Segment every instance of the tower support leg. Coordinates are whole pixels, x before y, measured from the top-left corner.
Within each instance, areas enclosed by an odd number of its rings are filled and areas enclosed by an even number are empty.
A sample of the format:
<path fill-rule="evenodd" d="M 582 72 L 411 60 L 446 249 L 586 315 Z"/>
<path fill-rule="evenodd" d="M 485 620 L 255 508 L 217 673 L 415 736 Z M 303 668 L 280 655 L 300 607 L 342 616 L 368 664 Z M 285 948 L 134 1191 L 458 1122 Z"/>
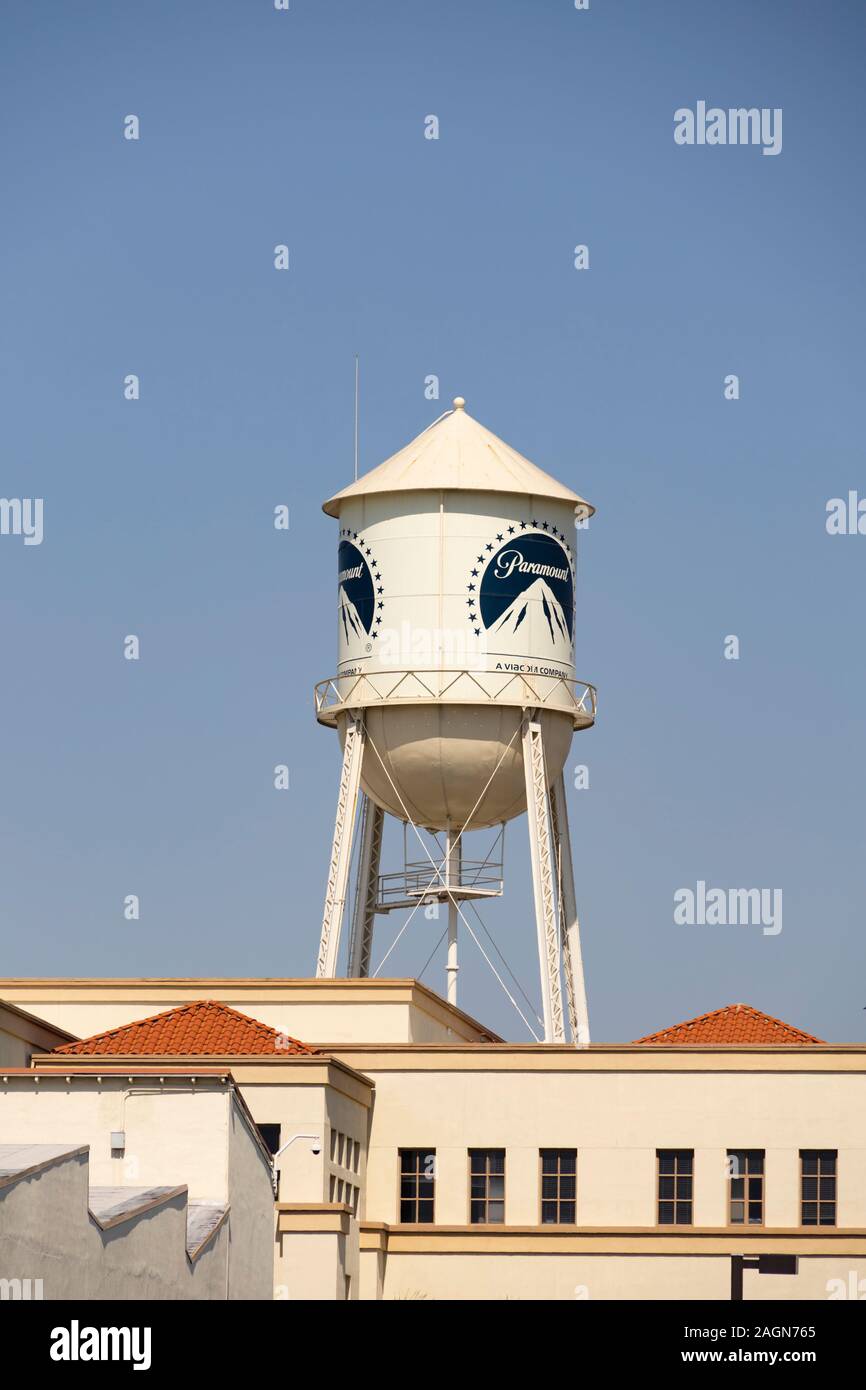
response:
<path fill-rule="evenodd" d="M 458 925 L 459 915 L 457 903 L 453 897 L 448 898 L 448 941 L 446 974 L 448 1003 L 456 1006 L 458 995 Z M 452 887 L 461 883 L 461 865 L 462 851 L 460 835 L 449 829 L 446 833 L 446 850 L 445 881 L 448 886 Z"/>
<path fill-rule="evenodd" d="M 546 781 L 542 731 L 538 710 L 528 709 L 523 712 L 522 734 L 528 822 L 539 955 L 545 1042 L 565 1042 L 565 1035 L 561 995 L 558 909 L 549 799 Z"/>
<path fill-rule="evenodd" d="M 334 833 L 329 869 L 316 974 L 318 978 L 335 978 L 347 892 L 365 736 L 363 717 L 361 711 L 354 711 L 349 716 L 345 736 Z"/>
<path fill-rule="evenodd" d="M 559 870 L 562 947 L 570 1029 L 572 1040 L 576 1045 L 588 1045 L 590 1041 L 589 1021 L 576 900 L 574 876 L 564 779 L 561 773 L 549 791 L 554 841 Z"/>
<path fill-rule="evenodd" d="M 349 977 L 369 977 L 384 820 L 384 811 L 362 792 L 360 851 L 349 950 Z"/>

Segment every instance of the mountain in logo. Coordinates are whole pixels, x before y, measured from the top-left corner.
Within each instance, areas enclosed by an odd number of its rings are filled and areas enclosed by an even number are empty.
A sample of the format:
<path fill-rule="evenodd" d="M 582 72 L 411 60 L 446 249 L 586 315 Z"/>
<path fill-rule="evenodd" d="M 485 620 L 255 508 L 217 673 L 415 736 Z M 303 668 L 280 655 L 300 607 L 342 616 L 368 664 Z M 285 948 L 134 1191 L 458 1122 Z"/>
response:
<path fill-rule="evenodd" d="M 343 627 L 344 633 L 347 641 L 352 637 L 363 639 L 367 634 L 367 630 L 355 605 L 349 597 L 344 587 L 340 586 L 338 597 L 338 603 L 339 619 Z"/>
<path fill-rule="evenodd" d="M 569 628 L 563 608 L 550 587 L 544 579 L 538 578 L 520 593 L 509 605 L 490 630 L 495 632 L 514 633 L 521 626 L 530 611 L 529 606 L 532 602 L 539 603 L 550 632 L 551 639 L 555 642 L 560 636 L 566 643 L 570 641 Z"/>
<path fill-rule="evenodd" d="M 574 607 L 574 572 L 568 547 L 555 535 L 536 531 L 518 535 L 505 541 L 491 556 L 485 567 L 478 592 L 479 617 L 488 634 L 498 633 L 503 639 L 508 638 L 507 649 L 516 651 L 531 629 L 542 641 L 545 622 L 552 645 L 562 650 L 571 648 Z M 526 617 L 533 612 L 536 620 L 527 624 Z M 471 595 L 476 590 L 470 583 L 468 590 Z"/>

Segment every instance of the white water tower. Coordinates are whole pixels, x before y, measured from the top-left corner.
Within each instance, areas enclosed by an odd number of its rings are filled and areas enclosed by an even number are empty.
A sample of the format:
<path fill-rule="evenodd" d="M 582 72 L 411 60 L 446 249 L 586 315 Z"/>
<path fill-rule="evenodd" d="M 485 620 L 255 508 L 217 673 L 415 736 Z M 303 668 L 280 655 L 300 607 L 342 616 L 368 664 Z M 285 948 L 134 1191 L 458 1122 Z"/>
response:
<path fill-rule="evenodd" d="M 337 604 L 339 652 L 337 674 L 316 687 L 316 718 L 338 731 L 344 755 L 316 975 L 335 976 L 357 821 L 360 834 L 348 967 L 349 976 L 368 975 L 376 913 L 436 899 L 449 903 L 447 998 L 456 1004 L 458 926 L 464 902 L 496 892 L 485 866 L 465 860 L 461 840 L 466 832 L 499 825 L 527 812 L 538 936 L 545 1041 L 565 1041 L 561 977 L 564 972 L 570 1032 L 575 1043 L 590 1041 L 563 776 L 573 732 L 593 724 L 596 691 L 574 675 L 575 522 L 585 522 L 595 509 L 475 421 L 457 397 L 452 409 L 396 454 L 324 503 L 324 511 L 340 521 Z M 402 875 L 379 876 L 384 813 L 435 835 L 442 849 L 405 866 Z"/>

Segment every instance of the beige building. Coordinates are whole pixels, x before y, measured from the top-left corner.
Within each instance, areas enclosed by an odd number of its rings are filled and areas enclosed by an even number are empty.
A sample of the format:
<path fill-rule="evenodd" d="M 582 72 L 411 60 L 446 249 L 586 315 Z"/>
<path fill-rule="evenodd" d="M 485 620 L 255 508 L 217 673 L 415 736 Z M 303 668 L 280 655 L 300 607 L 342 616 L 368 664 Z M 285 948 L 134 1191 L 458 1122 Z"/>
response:
<path fill-rule="evenodd" d="M 213 1068 L 174 1066 L 169 1074 L 133 1063 L 111 1073 L 73 1056 L 60 1068 L 7 1068 L 0 1083 L 0 1298 L 255 1299 L 270 1297 L 273 1193 L 270 1156 L 229 1071 Z"/>
<path fill-rule="evenodd" d="M 67 1042 L 74 1041 L 76 1036 L 50 1024 L 26 1011 L 0 1000 L 0 1067 L 11 1067 L 28 1066 L 33 1054 L 48 1051 Z"/>
<path fill-rule="evenodd" d="M 32 1067 L 44 1078 L 97 1059 L 104 1088 L 131 1065 L 158 1064 L 168 1087 L 175 1072 L 196 1064 L 229 1068 L 273 1154 L 279 1179 L 274 1226 L 273 1291 L 276 1298 L 578 1298 L 729 1298 L 733 1256 L 794 1256 L 796 1274 L 744 1272 L 744 1298 L 826 1299 L 866 1294 L 866 1046 L 829 1044 L 740 1004 L 632 1043 L 587 1046 L 506 1043 L 414 981 L 326 980 L 2 981 L 0 996 L 51 1026 L 86 1039 L 33 1057 Z"/>

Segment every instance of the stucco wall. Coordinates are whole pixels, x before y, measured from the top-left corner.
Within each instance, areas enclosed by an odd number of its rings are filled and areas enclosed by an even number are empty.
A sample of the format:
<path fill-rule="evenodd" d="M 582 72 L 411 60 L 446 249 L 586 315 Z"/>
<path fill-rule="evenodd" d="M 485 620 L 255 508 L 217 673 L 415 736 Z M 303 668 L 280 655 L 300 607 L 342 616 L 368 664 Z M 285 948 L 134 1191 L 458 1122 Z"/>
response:
<path fill-rule="evenodd" d="M 248 1122 L 237 1104 L 233 1102 L 229 1116 L 228 1153 L 228 1199 L 230 1204 L 229 1225 L 231 1244 L 231 1258 L 229 1270 L 229 1299 L 273 1299 L 273 1253 L 274 1249 L 273 1194 L 270 1165 L 252 1134 Z"/>
<path fill-rule="evenodd" d="M 297 1231 L 280 1235 L 277 1240 L 277 1259 L 274 1290 L 274 1296 L 279 1301 L 340 1301 L 345 1300 L 347 1267 L 346 1254 L 347 1237 L 335 1232 L 311 1232 Z M 349 1297 L 353 1300 L 358 1297 L 358 1290 L 349 1286 Z"/>
<path fill-rule="evenodd" d="M 726 1259 L 660 1257 L 558 1256 L 554 1254 L 528 1256 L 389 1254 L 385 1267 L 384 1299 L 535 1300 L 595 1301 L 613 1299 L 665 1299 L 669 1298 L 722 1299 L 730 1298 L 730 1264 Z"/>
<path fill-rule="evenodd" d="M 415 982 L 404 980 L 275 980 L 83 981 L 79 983 L 59 980 L 0 980 L 0 1000 L 4 999 L 80 1038 L 159 1013 L 203 997 L 218 1000 L 291 1035 L 316 1045 L 337 1042 L 439 1042 L 470 1041 L 487 1036 L 482 1026 Z"/>
<path fill-rule="evenodd" d="M 302 1084 L 284 1085 L 244 1082 L 243 1094 L 257 1123 L 280 1124 L 282 1144 L 294 1134 L 312 1134 L 320 1136 L 321 1152 L 314 1154 L 309 1140 L 298 1140 L 280 1157 L 280 1199 L 300 1204 L 332 1203 L 331 1177 L 360 1188 L 359 1207 L 363 1207 L 367 1140 L 367 1107 L 331 1086 Z M 289 1231 L 274 1239 L 273 1288 L 278 1299 L 311 1298 L 344 1299 L 348 1274 L 351 1299 L 359 1297 L 358 1221 L 353 1215 L 346 1237 L 329 1232 Z M 331 1159 L 332 1135 L 344 1135 L 359 1143 L 358 1172 Z"/>
<path fill-rule="evenodd" d="M 66 1034 L 51 1027 L 40 1018 L 33 1018 L 6 1004 L 0 996 L 0 1067 L 28 1067 L 32 1053 L 49 1050 L 68 1040 Z"/>
<path fill-rule="evenodd" d="M 27 1078 L 11 1079 L 0 1091 L 0 1142 L 89 1144 L 91 1184 L 137 1186 L 186 1183 L 191 1199 L 227 1201 L 227 1132 L 230 1092 L 224 1085 L 167 1077 L 164 1087 L 157 1081 L 130 1085 L 126 1077 L 72 1078 L 42 1076 L 38 1083 Z M 126 1133 L 126 1148 L 122 1157 L 113 1157 L 110 1136 L 117 1129 Z"/>
<path fill-rule="evenodd" d="M 171 1204 L 174 1216 L 161 1210 L 137 1220 L 133 1241 L 127 1222 L 117 1230 L 132 1240 L 120 1253 L 124 1262 L 140 1247 L 141 1279 L 151 1278 L 161 1258 L 167 1262 L 163 1281 L 169 1289 L 184 1287 L 187 1292 L 140 1294 L 149 1297 L 218 1297 L 271 1299 L 274 1250 L 273 1197 L 269 1163 L 231 1087 L 204 1078 L 195 1083 L 178 1078 L 130 1085 L 125 1077 L 73 1078 L 41 1076 L 38 1083 L 29 1077 L 10 1078 L 0 1090 L 0 1142 L 53 1143 L 90 1146 L 89 1178 L 91 1186 L 187 1186 L 189 1199 L 230 1204 L 229 1219 L 188 1272 L 185 1268 L 186 1201 Z M 98 1269 L 88 1273 L 88 1279 L 110 1279 L 116 1234 L 105 1233 L 102 1257 L 97 1247 L 83 1247 L 74 1218 L 78 1210 L 86 1211 L 86 1190 L 65 1207 L 54 1200 L 55 1182 L 41 1185 L 23 1178 L 15 1185 L 17 1209 L 28 1195 L 33 1201 L 33 1230 L 45 1237 L 30 1253 L 50 1262 L 52 1249 L 66 1251 L 66 1264 L 79 1265 L 87 1248 Z M 113 1157 L 109 1138 L 113 1130 L 125 1131 L 126 1147 L 122 1157 Z M 54 1203 L 48 1216 L 38 1209 L 40 1192 Z M 6 1260 L 6 1232 L 0 1207 L 0 1231 Z M 107 1292 L 85 1296 L 125 1297 Z M 226 1260 L 230 1257 L 230 1279 L 227 1285 Z M 152 1230 L 154 1245 L 148 1244 L 147 1230 Z"/>
<path fill-rule="evenodd" d="M 436 1222 L 459 1225 L 468 1223 L 467 1148 L 500 1146 L 506 1149 L 506 1223 L 513 1225 L 539 1224 L 539 1147 L 573 1147 L 578 1150 L 577 1221 L 588 1226 L 655 1226 L 656 1148 L 695 1149 L 695 1226 L 726 1225 L 728 1148 L 766 1149 L 766 1226 L 799 1226 L 799 1148 L 830 1148 L 839 1150 L 838 1225 L 866 1228 L 866 1079 L 860 1074 L 696 1073 L 552 1072 L 472 1070 L 463 1071 L 368 1071 L 376 1084 L 367 1171 L 366 1219 L 393 1222 L 398 1219 L 399 1147 L 430 1147 L 436 1150 Z"/>
<path fill-rule="evenodd" d="M 389 1254 L 385 1266 L 384 1299 L 476 1300 L 565 1300 L 569 1301 L 693 1299 L 730 1300 L 731 1264 L 728 1256 L 637 1256 L 535 1255 Z M 773 1276 L 744 1271 L 744 1300 L 823 1300 L 840 1297 L 840 1289 L 853 1291 L 862 1280 L 861 1298 L 866 1298 L 866 1260 L 801 1257 L 797 1275 Z M 365 1252 L 364 1261 L 370 1260 L 370 1289 L 365 1288 L 365 1297 L 374 1297 L 372 1252 Z"/>
<path fill-rule="evenodd" d="M 186 1194 L 103 1232 L 87 1212 L 88 1170 L 86 1155 L 64 1160 L 0 1189 L 0 1278 L 42 1279 L 44 1299 L 217 1299 L 225 1297 L 225 1263 L 228 1256 L 228 1241 L 225 1227 L 215 1236 L 212 1250 L 191 1267 L 186 1255 Z"/>
<path fill-rule="evenodd" d="M 0 1066 L 13 1068 L 28 1066 L 32 1049 L 32 1045 L 22 1038 L 6 1030 L 0 1029 Z"/>

